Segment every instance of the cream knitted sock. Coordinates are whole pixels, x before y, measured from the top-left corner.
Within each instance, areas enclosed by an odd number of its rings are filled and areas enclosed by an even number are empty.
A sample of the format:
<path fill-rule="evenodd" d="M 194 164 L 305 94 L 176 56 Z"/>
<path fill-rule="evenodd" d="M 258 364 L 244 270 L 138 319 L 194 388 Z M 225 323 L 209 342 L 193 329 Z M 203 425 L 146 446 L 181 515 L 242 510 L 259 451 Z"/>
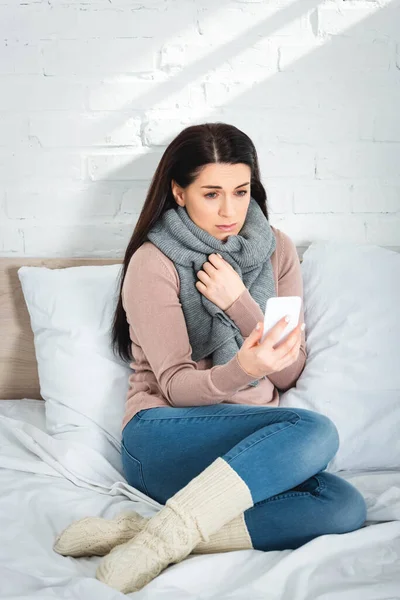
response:
<path fill-rule="evenodd" d="M 53 548 L 58 553 L 64 556 L 80 557 L 87 556 L 103 556 L 109 553 L 115 546 L 127 542 L 138 534 L 150 519 L 132 511 L 118 515 L 113 519 L 107 519 L 99 517 L 87 517 L 74 522 L 61 532 L 56 539 Z M 214 534 L 210 536 L 209 541 L 201 542 L 192 550 L 192 554 L 202 554 L 224 552 L 246 549 L 254 549 L 244 518 L 244 514 L 242 512 L 239 516 L 227 523 Z"/>
<path fill-rule="evenodd" d="M 148 519 L 135 512 L 125 512 L 110 520 L 98 517 L 87 517 L 74 522 L 61 532 L 55 541 L 53 548 L 57 553 L 66 556 L 79 557 L 97 555 L 102 556 L 106 554 L 118 544 L 124 543 L 131 539 L 142 530 Z"/>
<path fill-rule="evenodd" d="M 253 505 L 251 493 L 247 485 L 223 458 L 218 458 L 202 472 L 166 502 L 165 506 L 153 517 L 149 520 L 141 532 L 129 541 L 115 547 L 101 562 L 96 572 L 96 576 L 99 580 L 124 593 L 128 593 L 140 590 L 170 564 L 179 562 L 189 555 L 200 542 L 210 542 L 210 536 Z"/>
<path fill-rule="evenodd" d="M 246 525 L 243 512 L 227 523 L 216 532 L 215 534 L 211 535 L 208 541 L 202 541 L 192 550 L 191 554 L 203 554 L 225 552 L 249 549 L 254 549 L 250 535 Z"/>

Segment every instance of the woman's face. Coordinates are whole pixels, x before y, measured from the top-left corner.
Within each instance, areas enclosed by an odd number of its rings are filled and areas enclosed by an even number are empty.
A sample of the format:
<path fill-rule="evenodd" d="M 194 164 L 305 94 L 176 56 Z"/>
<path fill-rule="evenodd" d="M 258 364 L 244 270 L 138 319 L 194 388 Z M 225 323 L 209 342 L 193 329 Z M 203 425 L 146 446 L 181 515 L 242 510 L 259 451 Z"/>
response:
<path fill-rule="evenodd" d="M 197 179 L 187 188 L 182 188 L 172 181 L 171 186 L 176 201 L 180 206 L 185 207 L 190 217 L 195 224 L 222 242 L 226 242 L 230 235 L 237 235 L 240 231 L 244 224 L 250 200 L 251 191 L 250 187 L 251 173 L 250 166 L 243 164 L 211 163 L 205 165 Z M 229 225 L 235 223 L 233 228 L 229 230 L 218 229 L 218 225 Z"/>

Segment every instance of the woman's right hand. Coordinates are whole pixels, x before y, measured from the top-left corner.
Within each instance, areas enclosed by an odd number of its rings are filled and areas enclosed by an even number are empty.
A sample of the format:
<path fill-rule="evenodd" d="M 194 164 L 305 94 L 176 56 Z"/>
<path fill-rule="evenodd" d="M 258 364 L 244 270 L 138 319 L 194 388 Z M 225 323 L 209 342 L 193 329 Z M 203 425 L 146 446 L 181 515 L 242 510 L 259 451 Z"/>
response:
<path fill-rule="evenodd" d="M 268 333 L 262 343 L 258 343 L 262 336 L 263 328 L 263 322 L 259 322 L 259 331 L 255 328 L 245 340 L 237 354 L 237 358 L 240 364 L 245 371 L 256 379 L 261 378 L 275 372 L 280 371 L 292 364 L 297 360 L 301 343 L 302 323 L 299 323 L 293 331 L 275 349 L 274 347 L 287 325 L 284 316 Z"/>

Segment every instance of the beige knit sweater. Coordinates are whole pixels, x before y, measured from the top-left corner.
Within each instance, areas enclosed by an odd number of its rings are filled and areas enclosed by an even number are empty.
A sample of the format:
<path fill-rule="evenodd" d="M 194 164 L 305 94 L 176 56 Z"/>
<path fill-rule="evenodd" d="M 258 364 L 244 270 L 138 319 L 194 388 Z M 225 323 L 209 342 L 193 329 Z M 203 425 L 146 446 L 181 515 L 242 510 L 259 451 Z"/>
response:
<path fill-rule="evenodd" d="M 247 387 L 254 377 L 243 370 L 235 357 L 223 365 L 212 366 L 211 356 L 196 362 L 191 359 L 191 350 L 184 316 L 179 298 L 179 277 L 173 262 L 148 240 L 132 255 L 123 285 L 122 300 L 129 325 L 134 361 L 130 366 L 134 371 L 130 376 L 122 429 L 139 410 L 158 406 L 177 407 L 216 404 L 221 402 L 275 406 L 280 405 L 277 388 L 283 391 L 293 386 L 304 368 L 306 357 L 305 331 L 302 335 L 302 343 L 297 361 L 283 370 L 270 375 L 255 387 Z M 303 287 L 300 262 L 295 245 L 288 235 L 271 225 L 276 237 L 276 248 L 271 257 L 277 296 L 300 295 L 303 299 Z M 244 338 L 248 336 L 258 322 L 263 320 L 263 314 L 259 306 L 246 289 L 225 312 L 238 326 Z M 304 322 L 304 312 L 302 307 L 300 318 Z"/>

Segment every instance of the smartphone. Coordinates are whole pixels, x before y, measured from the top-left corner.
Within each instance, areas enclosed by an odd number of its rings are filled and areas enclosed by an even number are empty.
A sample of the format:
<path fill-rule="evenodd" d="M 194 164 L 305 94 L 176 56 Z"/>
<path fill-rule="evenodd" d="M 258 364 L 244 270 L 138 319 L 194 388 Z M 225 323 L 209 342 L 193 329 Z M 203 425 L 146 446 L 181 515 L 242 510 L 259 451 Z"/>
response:
<path fill-rule="evenodd" d="M 293 331 L 298 324 L 299 320 L 302 301 L 301 297 L 297 296 L 291 296 L 285 297 L 270 297 L 267 301 L 264 319 L 264 325 L 263 334 L 259 342 L 262 343 L 268 333 L 277 323 L 281 319 L 287 315 L 290 315 L 290 320 L 276 343 L 277 345 L 284 338 Z"/>

